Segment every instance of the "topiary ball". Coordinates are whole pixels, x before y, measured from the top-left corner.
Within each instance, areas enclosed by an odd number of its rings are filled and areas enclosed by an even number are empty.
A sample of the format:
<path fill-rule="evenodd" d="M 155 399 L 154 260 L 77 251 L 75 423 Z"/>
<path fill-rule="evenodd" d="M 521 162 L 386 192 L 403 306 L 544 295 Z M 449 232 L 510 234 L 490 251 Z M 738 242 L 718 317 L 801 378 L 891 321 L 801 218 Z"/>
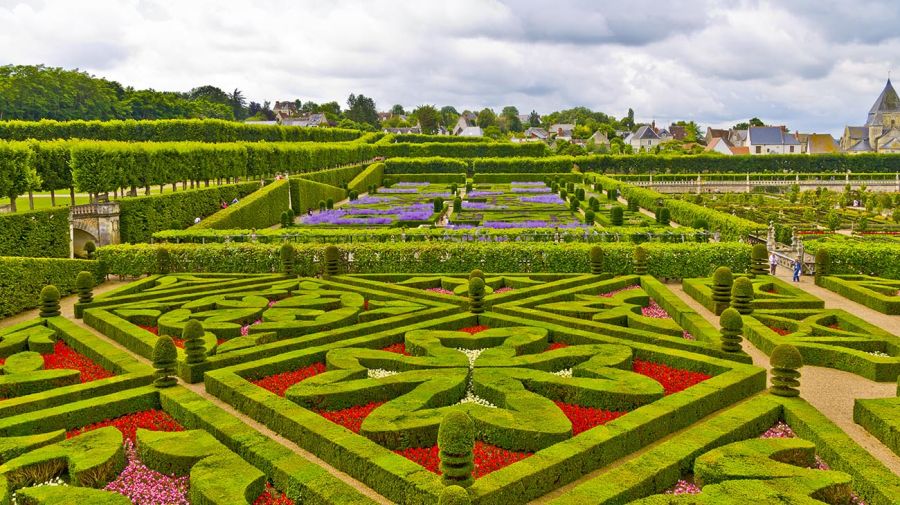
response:
<path fill-rule="evenodd" d="M 733 275 L 731 269 L 727 267 L 722 266 L 717 268 L 714 272 L 713 277 L 713 281 L 714 285 L 726 285 L 731 286 L 733 282 Z"/>
<path fill-rule="evenodd" d="M 795 346 L 788 344 L 781 344 L 776 346 L 770 357 L 770 362 L 773 367 L 783 368 L 795 370 L 800 369 L 803 365 L 803 359 L 801 354 Z"/>
<path fill-rule="evenodd" d="M 163 388 L 174 386 L 178 380 L 174 377 L 177 363 L 177 349 L 171 337 L 165 335 L 158 338 L 153 350 L 152 357 L 152 361 L 153 365 L 156 370 L 155 374 L 156 378 L 153 383 L 154 387 Z"/>
<path fill-rule="evenodd" d="M 471 505 L 471 500 L 467 490 L 457 485 L 452 485 L 444 488 L 440 495 L 438 505 Z"/>
<path fill-rule="evenodd" d="M 743 315 L 750 315 L 753 311 L 754 290 L 751 279 L 745 277 L 738 277 L 734 282 L 731 292 L 731 306 Z"/>
<path fill-rule="evenodd" d="M 483 281 L 485 277 L 483 271 L 479 269 L 474 269 L 470 272 L 469 277 L 470 279 L 477 278 L 475 277 L 482 279 Z"/>
<path fill-rule="evenodd" d="M 735 331 L 740 331 L 743 327 L 743 320 L 741 314 L 736 310 L 732 308 L 727 308 L 722 313 L 720 317 L 720 325 L 723 329 Z"/>
<path fill-rule="evenodd" d="M 91 290 L 94 286 L 94 282 L 93 275 L 88 271 L 80 271 L 76 278 L 75 284 L 76 290 Z"/>

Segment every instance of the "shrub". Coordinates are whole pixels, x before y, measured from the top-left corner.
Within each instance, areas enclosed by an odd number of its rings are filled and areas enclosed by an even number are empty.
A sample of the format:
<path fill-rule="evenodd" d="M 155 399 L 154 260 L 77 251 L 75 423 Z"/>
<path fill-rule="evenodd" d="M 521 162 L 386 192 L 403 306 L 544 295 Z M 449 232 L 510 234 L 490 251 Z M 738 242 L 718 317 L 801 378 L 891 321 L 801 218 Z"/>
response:
<path fill-rule="evenodd" d="M 470 272 L 469 277 L 469 279 L 475 278 L 479 278 L 483 280 L 485 279 L 485 275 L 481 269 L 474 269 Z"/>
<path fill-rule="evenodd" d="M 325 248 L 324 254 L 325 260 L 325 267 L 324 276 L 327 278 L 338 274 L 339 272 L 340 251 L 335 245 L 330 245 Z"/>
<path fill-rule="evenodd" d="M 457 485 L 451 485 L 446 487 L 442 490 L 439 498 L 438 505 L 470 505 L 471 501 L 470 497 L 466 489 Z"/>
<path fill-rule="evenodd" d="M 590 265 L 591 273 L 595 275 L 599 275 L 603 273 L 604 252 L 602 248 L 597 245 L 593 245 L 590 250 Z"/>
<path fill-rule="evenodd" d="M 93 300 L 92 290 L 94 286 L 94 282 L 93 275 L 88 271 L 80 271 L 76 278 L 75 285 L 76 292 L 78 293 L 78 303 L 91 303 Z"/>
<path fill-rule="evenodd" d="M 823 248 L 819 248 L 815 254 L 815 277 L 817 279 L 823 276 L 829 275 L 831 268 L 831 259 L 829 251 Z"/>
<path fill-rule="evenodd" d="M 265 228 L 279 223 L 282 212 L 290 208 L 291 192 L 291 185 L 289 180 L 285 179 L 273 182 L 259 189 L 227 208 L 219 211 L 198 223 L 194 228 L 205 229 L 212 229 Z"/>
<path fill-rule="evenodd" d="M 435 197 L 433 201 L 433 209 L 435 213 L 439 213 L 443 211 L 443 207 L 444 203 L 442 198 L 438 197 Z"/>
<path fill-rule="evenodd" d="M 737 352 L 741 351 L 741 334 L 743 327 L 743 322 L 741 314 L 736 310 L 732 308 L 728 308 L 723 311 L 720 317 L 720 330 L 722 342 L 722 350 L 726 352 Z"/>
<path fill-rule="evenodd" d="M 328 198 L 326 201 L 326 209 L 331 210 L 334 208 L 334 199 L 332 198 Z"/>
<path fill-rule="evenodd" d="M 174 386 L 177 382 L 175 375 L 176 371 L 177 349 L 171 337 L 164 335 L 158 338 L 155 344 L 152 355 L 152 362 L 155 369 L 155 379 L 152 384 L 158 388 L 165 388 Z"/>
<path fill-rule="evenodd" d="M 92 241 L 88 240 L 90 241 L 85 242 L 84 246 L 84 250 L 86 254 L 88 259 L 93 259 L 93 256 L 96 250 L 96 244 Z"/>
<path fill-rule="evenodd" d="M 67 207 L 43 210 L 29 211 L 5 214 L 0 214 L 0 256 L 47 257 L 69 258 L 70 249 L 69 224 L 68 219 L 69 211 Z M 0 180 L 0 186 L 4 185 Z"/>
<path fill-rule="evenodd" d="M 326 202 L 324 200 L 320 200 L 318 204 L 319 210 L 322 211 L 326 210 L 327 206 Z"/>
<path fill-rule="evenodd" d="M 708 221 L 704 218 L 696 218 L 693 223 L 692 227 L 699 230 L 700 229 L 708 230 L 709 226 Z"/>
<path fill-rule="evenodd" d="M 637 246 L 634 250 L 633 255 L 633 267 L 635 275 L 647 275 L 647 253 L 645 249 L 641 246 Z"/>
<path fill-rule="evenodd" d="M 632 197 L 633 198 L 628 198 L 627 203 L 627 207 L 629 211 L 634 212 L 638 212 L 639 210 L 639 204 L 637 199 Z"/>
<path fill-rule="evenodd" d="M 283 211 L 281 215 L 281 227 L 284 228 L 288 228 L 291 224 L 288 217 L 287 211 Z"/>
<path fill-rule="evenodd" d="M 40 296 L 41 307 L 39 313 L 40 317 L 45 318 L 59 316 L 60 314 L 60 292 L 53 284 L 45 286 L 41 291 Z"/>
<path fill-rule="evenodd" d="M 610 200 L 614 201 L 618 199 L 618 190 L 615 188 L 610 188 L 607 192 L 607 196 L 609 201 Z"/>
<path fill-rule="evenodd" d="M 164 247 L 160 247 L 156 252 L 156 272 L 163 274 L 168 274 L 172 269 L 172 261 L 168 249 Z"/>
<path fill-rule="evenodd" d="M 801 355 L 797 348 L 789 344 L 782 344 L 775 347 L 770 356 L 770 362 L 772 366 L 772 385 L 771 392 L 777 396 L 794 397 L 799 395 L 799 379 L 801 375 L 799 370 L 803 365 L 803 360 Z"/>
<path fill-rule="evenodd" d="M 573 212 L 577 212 L 579 208 L 579 201 L 577 197 L 573 195 L 569 199 L 569 210 Z"/>
<path fill-rule="evenodd" d="M 206 362 L 206 351 L 203 339 L 205 332 L 201 323 L 194 319 L 190 319 L 185 325 L 182 334 L 186 356 L 186 362 L 189 364 L 196 364 Z"/>
<path fill-rule="evenodd" d="M 283 272 L 287 275 L 294 275 L 294 249 L 292 245 L 288 243 L 283 243 L 280 248 L 280 255 L 282 266 Z"/>
<path fill-rule="evenodd" d="M 562 200 L 567 200 L 568 193 L 566 189 L 563 188 L 559 190 L 559 195 Z"/>
<path fill-rule="evenodd" d="M 55 258 L 35 258 L 1 257 L 0 262 L 0 318 L 16 314 L 23 310 L 41 306 L 40 293 L 45 284 L 53 284 L 62 293 L 69 293 L 75 290 L 75 282 L 79 271 L 89 270 L 95 279 L 103 279 L 106 275 L 105 265 L 97 261 Z"/>
<path fill-rule="evenodd" d="M 568 193 L 574 193 L 575 191 L 575 186 L 573 182 L 567 182 L 565 187 Z"/>
<path fill-rule="evenodd" d="M 474 458 L 475 431 L 474 422 L 466 413 L 459 411 L 451 411 L 445 415 L 439 426 L 438 437 L 440 464 L 443 483 L 447 486 L 455 485 L 466 488 L 473 484 Z"/>
<path fill-rule="evenodd" d="M 660 207 L 658 213 L 658 220 L 660 224 L 665 226 L 669 226 L 671 219 L 671 211 L 666 207 Z"/>
<path fill-rule="evenodd" d="M 753 285 L 750 279 L 746 277 L 739 277 L 734 281 L 731 292 L 731 307 L 735 309 L 742 315 L 748 315 L 753 312 L 753 308 L 752 304 L 754 297 Z"/>
<path fill-rule="evenodd" d="M 358 192 L 355 190 L 350 190 L 348 193 L 348 197 L 350 201 L 354 201 L 358 199 Z"/>
<path fill-rule="evenodd" d="M 468 289 L 468 293 L 470 305 L 470 311 L 475 314 L 484 313 L 484 307 L 485 283 L 481 277 L 473 277 L 469 279 Z"/>
<path fill-rule="evenodd" d="M 583 188 L 577 188 L 575 192 L 575 194 L 578 199 L 578 200 L 583 201 L 585 198 L 585 192 Z"/>
<path fill-rule="evenodd" d="M 551 190 L 554 194 L 555 193 L 559 192 L 559 185 L 557 182 L 553 182 L 551 186 Z"/>
<path fill-rule="evenodd" d="M 466 182 L 465 186 L 465 190 L 467 193 L 472 191 L 472 182 Z"/>
<path fill-rule="evenodd" d="M 610 210 L 610 222 L 612 226 L 622 226 L 624 221 L 624 212 L 621 206 L 613 206 Z"/>
<path fill-rule="evenodd" d="M 591 225 L 594 224 L 595 220 L 595 213 L 593 210 L 589 209 L 585 211 L 585 224 Z"/>
<path fill-rule="evenodd" d="M 750 273 L 753 275 L 764 275 L 768 274 L 768 251 L 765 244 L 755 244 L 751 251 L 751 258 Z"/>
<path fill-rule="evenodd" d="M 457 196 L 458 197 L 454 198 L 453 205 L 453 212 L 456 213 L 460 213 L 462 210 L 462 200 L 461 198 Z"/>
<path fill-rule="evenodd" d="M 713 274 L 712 297 L 713 301 L 727 305 L 731 303 L 731 294 L 733 281 L 733 277 L 731 269 L 727 267 L 718 267 Z"/>

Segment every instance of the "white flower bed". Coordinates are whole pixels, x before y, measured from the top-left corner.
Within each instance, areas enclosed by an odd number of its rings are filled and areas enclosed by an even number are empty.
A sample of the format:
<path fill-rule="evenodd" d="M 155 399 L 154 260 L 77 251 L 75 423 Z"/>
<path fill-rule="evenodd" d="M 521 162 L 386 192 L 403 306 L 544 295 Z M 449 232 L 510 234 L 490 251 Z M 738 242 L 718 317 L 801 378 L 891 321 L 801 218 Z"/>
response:
<path fill-rule="evenodd" d="M 552 372 L 553 374 L 562 377 L 566 377 L 571 378 L 572 376 L 572 369 L 570 368 L 566 368 L 568 369 L 564 369 L 554 372 Z"/>
<path fill-rule="evenodd" d="M 36 484 L 30 487 L 55 486 L 68 486 L 68 484 L 59 477 L 55 477 L 43 483 Z M 17 499 L 17 495 L 14 493 L 10 501 L 11 505 L 18 505 Z"/>
<path fill-rule="evenodd" d="M 469 367 L 470 369 L 474 368 L 474 364 L 477 359 L 480 355 L 485 349 L 469 349 L 457 348 L 457 350 L 463 353 L 467 356 L 469 363 Z"/>
<path fill-rule="evenodd" d="M 368 369 L 367 374 L 368 378 L 372 378 L 377 379 L 388 377 L 396 374 L 399 372 L 383 369 L 378 368 L 376 369 Z"/>

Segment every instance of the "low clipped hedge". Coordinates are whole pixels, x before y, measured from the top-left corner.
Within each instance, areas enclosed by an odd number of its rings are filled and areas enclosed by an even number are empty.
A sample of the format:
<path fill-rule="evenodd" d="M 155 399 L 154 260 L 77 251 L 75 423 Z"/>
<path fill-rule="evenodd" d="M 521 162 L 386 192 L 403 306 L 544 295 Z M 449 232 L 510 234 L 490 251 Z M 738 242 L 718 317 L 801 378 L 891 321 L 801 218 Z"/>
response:
<path fill-rule="evenodd" d="M 251 195 L 203 220 L 192 227 L 195 229 L 264 228 L 280 222 L 281 213 L 290 208 L 290 181 L 283 179 L 269 184 L 259 189 Z"/>
<path fill-rule="evenodd" d="M 473 173 L 539 173 L 543 174 L 550 173 L 570 173 L 577 164 L 576 158 L 571 156 L 551 156 L 542 158 L 524 157 L 502 158 L 481 158 L 473 160 Z"/>
<path fill-rule="evenodd" d="M 900 315 L 900 297 L 898 293 L 900 287 L 893 287 L 891 295 L 878 291 L 867 285 L 876 284 L 882 279 L 876 277 L 844 275 L 842 276 L 817 276 L 815 280 L 816 284 L 847 298 L 879 312 L 890 315 Z"/>
<path fill-rule="evenodd" d="M 75 288 L 75 278 L 80 271 L 90 271 L 97 282 L 106 278 L 106 267 L 99 261 L 47 258 L 0 257 L 0 317 L 6 317 L 40 305 L 39 297 L 41 289 L 48 284 L 54 284 L 62 294 L 73 293 Z"/>
<path fill-rule="evenodd" d="M 896 398 L 855 399 L 853 417 L 854 422 L 860 425 L 889 448 L 900 457 L 900 397 Z"/>
<path fill-rule="evenodd" d="M 763 310 L 781 309 L 785 310 L 800 309 L 824 309 L 824 301 L 787 282 L 772 276 L 764 275 L 751 279 L 754 290 L 753 308 Z M 723 306 L 713 300 L 712 278 L 683 279 L 682 286 L 686 294 L 699 302 L 708 309 L 718 315 L 728 306 Z M 768 290 L 774 290 L 773 294 Z"/>
<path fill-rule="evenodd" d="M 0 256 L 54 257 L 64 258 L 69 256 L 70 249 L 69 224 L 68 220 L 69 212 L 68 206 L 52 209 L 20 212 L 8 214 L 0 214 Z M 19 205 L 23 204 L 23 200 L 19 198 Z"/>
<path fill-rule="evenodd" d="M 196 217 L 210 216 L 219 212 L 222 200 L 230 204 L 234 198 L 242 199 L 260 188 L 258 181 L 245 183 L 211 187 L 130 198 L 125 198 L 118 201 L 120 209 L 119 221 L 121 242 L 128 243 L 150 242 L 153 233 L 164 230 L 189 228 Z"/>
<path fill-rule="evenodd" d="M 543 173 L 539 172 L 533 173 L 480 173 L 476 172 L 473 176 L 474 183 L 494 183 L 507 184 L 513 182 L 543 182 L 548 179 L 555 181 L 568 182 L 580 182 L 582 178 L 582 174 L 572 173 Z"/>
<path fill-rule="evenodd" d="M 328 169 L 291 176 L 291 179 L 298 178 L 329 185 L 339 187 L 349 182 L 363 171 L 369 165 L 363 164 L 351 165 L 343 167 Z"/>
<path fill-rule="evenodd" d="M 825 249 L 831 257 L 831 267 L 828 274 L 857 274 L 881 277 L 892 279 L 900 279 L 900 243 L 835 242 L 814 245 L 814 250 Z"/>
<path fill-rule="evenodd" d="M 455 183 L 463 186 L 466 182 L 466 172 L 459 173 L 418 174 L 391 174 L 390 179 L 396 182 L 428 182 L 434 184 L 451 184 Z"/>
<path fill-rule="evenodd" d="M 398 243 L 353 243 L 340 245 L 342 272 L 353 273 L 449 273 L 469 271 L 477 268 L 497 272 L 590 272 L 589 252 L 592 243 L 511 243 L 463 242 L 459 243 L 403 242 Z M 278 272 L 281 267 L 278 245 L 252 244 L 148 244 L 107 246 L 98 249 L 98 256 L 112 274 L 131 276 L 157 272 L 156 250 L 164 247 L 170 254 L 174 271 L 189 272 L 224 272 L 255 273 Z M 749 264 L 750 246 L 736 243 L 690 244 L 643 243 L 648 253 L 648 272 L 658 277 L 681 278 L 708 276 L 716 267 L 725 266 L 738 270 Z M 633 244 L 609 243 L 600 245 L 606 254 L 606 269 L 613 274 L 632 273 Z M 296 269 L 302 275 L 314 275 L 320 271 L 325 244 L 308 243 L 295 245 Z"/>

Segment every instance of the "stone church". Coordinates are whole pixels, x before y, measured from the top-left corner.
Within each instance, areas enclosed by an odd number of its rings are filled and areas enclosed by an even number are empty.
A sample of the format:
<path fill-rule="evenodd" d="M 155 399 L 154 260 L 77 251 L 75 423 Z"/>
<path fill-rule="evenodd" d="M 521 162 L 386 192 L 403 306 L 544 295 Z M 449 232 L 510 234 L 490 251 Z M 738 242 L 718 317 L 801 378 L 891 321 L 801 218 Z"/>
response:
<path fill-rule="evenodd" d="M 900 153 L 900 99 L 889 78 L 884 89 L 868 113 L 868 117 L 864 126 L 846 126 L 841 141 L 841 150 L 851 153 L 867 152 L 890 153 Z"/>

